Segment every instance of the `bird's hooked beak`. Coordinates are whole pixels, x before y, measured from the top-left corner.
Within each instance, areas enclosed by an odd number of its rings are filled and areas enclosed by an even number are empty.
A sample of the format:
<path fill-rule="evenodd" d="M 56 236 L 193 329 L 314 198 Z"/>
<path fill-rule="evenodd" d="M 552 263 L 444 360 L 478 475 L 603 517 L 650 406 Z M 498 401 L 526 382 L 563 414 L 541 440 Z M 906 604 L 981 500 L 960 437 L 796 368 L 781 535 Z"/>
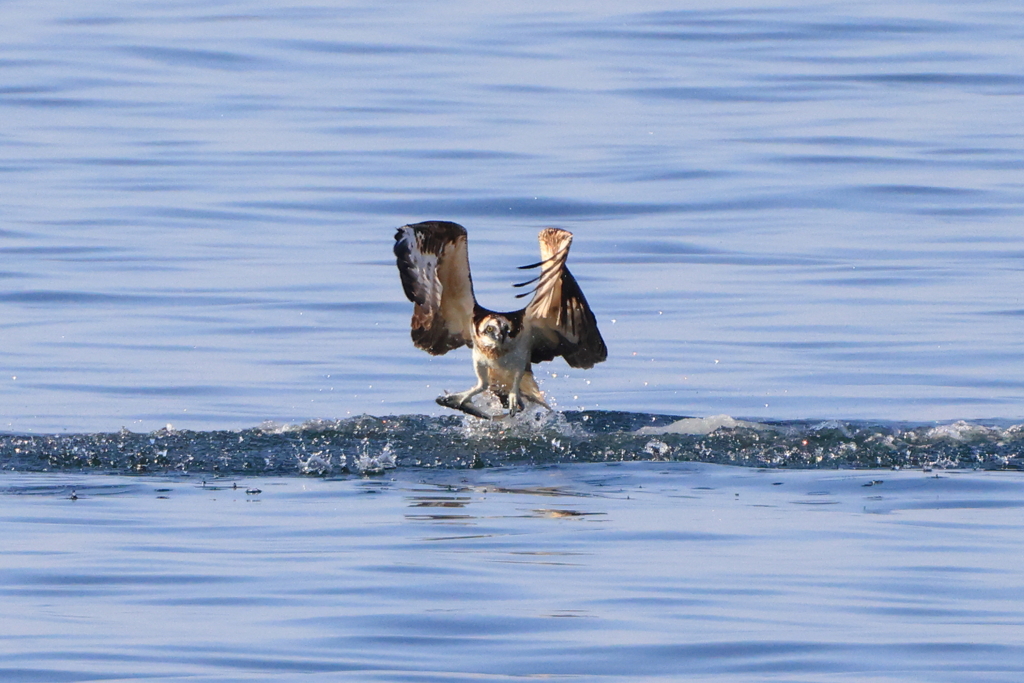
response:
<path fill-rule="evenodd" d="M 493 319 L 487 322 L 483 330 L 483 334 L 492 339 L 495 343 L 500 345 L 505 343 L 509 339 L 510 333 L 509 325 L 504 321 Z"/>

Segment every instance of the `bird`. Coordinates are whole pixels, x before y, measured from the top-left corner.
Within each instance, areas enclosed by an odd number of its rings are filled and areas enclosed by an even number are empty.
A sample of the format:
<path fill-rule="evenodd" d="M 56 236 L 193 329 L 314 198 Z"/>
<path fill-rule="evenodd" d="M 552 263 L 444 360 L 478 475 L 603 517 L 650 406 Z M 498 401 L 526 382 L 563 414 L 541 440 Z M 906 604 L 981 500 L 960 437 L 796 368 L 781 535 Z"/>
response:
<path fill-rule="evenodd" d="M 570 367 L 588 369 L 607 359 L 607 348 L 598 328 L 597 320 L 566 262 L 573 236 L 566 230 L 545 227 L 538 235 L 542 260 L 519 269 L 540 269 L 536 278 L 512 286 L 520 288 L 535 284 L 534 289 L 517 295 L 519 299 L 534 294 L 526 308 L 509 312 L 497 312 L 482 307 L 475 299 L 469 265 L 466 228 L 450 221 L 427 221 L 398 227 L 395 237 L 394 252 L 405 296 L 414 303 L 410 335 L 415 346 L 433 355 L 441 355 L 465 345 L 471 347 L 477 383 L 467 391 L 439 396 L 436 403 L 479 417 L 492 418 L 473 404 L 473 397 L 489 389 L 507 408 L 510 418 L 524 408 L 523 398 L 550 409 L 532 374 L 532 365 L 562 356 Z"/>

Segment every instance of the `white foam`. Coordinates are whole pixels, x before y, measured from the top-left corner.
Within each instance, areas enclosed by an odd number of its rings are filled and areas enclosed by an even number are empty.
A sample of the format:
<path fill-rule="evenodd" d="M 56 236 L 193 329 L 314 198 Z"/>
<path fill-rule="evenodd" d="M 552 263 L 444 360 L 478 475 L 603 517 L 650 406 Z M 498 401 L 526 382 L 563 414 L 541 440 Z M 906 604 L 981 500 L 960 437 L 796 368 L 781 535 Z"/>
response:
<path fill-rule="evenodd" d="M 746 428 L 762 430 L 768 427 L 762 424 L 735 419 L 727 415 L 717 415 L 701 418 L 684 418 L 665 426 L 658 427 L 650 426 L 642 427 L 637 432 L 641 434 L 673 434 L 696 435 L 706 435 L 722 428 Z"/>
<path fill-rule="evenodd" d="M 378 451 L 372 451 L 369 443 L 365 443 L 359 454 L 352 459 L 352 464 L 357 471 L 363 475 L 380 474 L 387 470 L 396 468 L 397 464 L 395 455 L 391 448 L 390 442 L 386 444 Z"/>
<path fill-rule="evenodd" d="M 999 430 L 982 425 L 974 424 L 962 420 L 952 424 L 938 426 L 931 429 L 925 434 L 925 438 L 936 440 L 946 439 L 957 442 L 965 442 L 995 437 L 999 434 Z"/>

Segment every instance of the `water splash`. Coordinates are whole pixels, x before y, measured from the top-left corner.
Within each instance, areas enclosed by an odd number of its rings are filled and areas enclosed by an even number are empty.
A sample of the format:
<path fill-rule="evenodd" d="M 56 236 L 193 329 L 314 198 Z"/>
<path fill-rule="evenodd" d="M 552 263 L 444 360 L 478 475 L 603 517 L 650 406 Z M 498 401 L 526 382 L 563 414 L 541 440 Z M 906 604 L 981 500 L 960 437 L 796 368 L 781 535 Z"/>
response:
<path fill-rule="evenodd" d="M 168 427 L 149 434 L 128 432 L 40 436 L 0 434 L 0 468 L 19 471 L 89 471 L 118 473 L 301 474 L 324 476 L 352 473 L 377 474 L 393 468 L 471 468 L 525 464 L 536 465 L 573 462 L 658 461 L 696 461 L 771 468 L 957 468 L 1024 469 L 1024 426 L 965 422 L 920 424 L 832 421 L 747 422 L 723 416 L 702 419 L 623 412 L 554 412 L 526 411 L 513 419 L 489 422 L 463 416 L 363 416 L 337 421 L 314 421 L 296 425 L 267 424 L 240 431 L 187 431 Z"/>

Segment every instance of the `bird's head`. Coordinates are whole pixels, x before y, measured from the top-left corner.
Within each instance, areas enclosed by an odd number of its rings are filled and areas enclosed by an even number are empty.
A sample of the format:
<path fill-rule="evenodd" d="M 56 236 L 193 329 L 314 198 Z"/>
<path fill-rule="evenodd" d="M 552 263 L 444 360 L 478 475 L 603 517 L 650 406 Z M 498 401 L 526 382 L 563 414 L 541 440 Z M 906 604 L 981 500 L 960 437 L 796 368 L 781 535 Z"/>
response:
<path fill-rule="evenodd" d="M 489 315 L 480 320 L 477 326 L 478 338 L 483 345 L 493 348 L 499 348 L 505 345 L 509 340 L 511 336 L 511 325 L 508 319 L 500 315 Z"/>

